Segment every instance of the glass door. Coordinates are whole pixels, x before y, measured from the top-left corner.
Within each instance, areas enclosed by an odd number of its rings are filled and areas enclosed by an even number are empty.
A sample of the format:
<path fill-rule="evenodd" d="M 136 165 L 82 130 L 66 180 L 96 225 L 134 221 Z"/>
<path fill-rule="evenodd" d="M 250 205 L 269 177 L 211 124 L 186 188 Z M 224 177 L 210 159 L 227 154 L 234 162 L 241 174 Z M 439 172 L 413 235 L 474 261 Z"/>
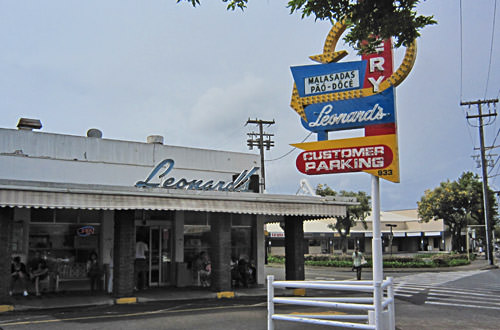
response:
<path fill-rule="evenodd" d="M 171 284 L 172 256 L 172 245 L 171 228 L 166 226 L 152 226 L 150 229 L 150 238 L 149 270 L 149 286 L 162 286 Z"/>
<path fill-rule="evenodd" d="M 161 285 L 167 285 L 171 283 L 172 261 L 172 248 L 171 229 L 163 227 L 160 230 L 161 251 L 160 260 L 160 269 L 161 267 L 160 273 Z"/>

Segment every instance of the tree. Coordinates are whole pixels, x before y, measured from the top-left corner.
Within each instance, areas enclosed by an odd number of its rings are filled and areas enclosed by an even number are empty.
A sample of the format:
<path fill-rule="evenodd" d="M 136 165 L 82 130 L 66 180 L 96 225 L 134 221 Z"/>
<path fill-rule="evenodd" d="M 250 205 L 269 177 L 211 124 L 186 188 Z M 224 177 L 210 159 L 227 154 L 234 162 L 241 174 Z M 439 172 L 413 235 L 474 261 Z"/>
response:
<path fill-rule="evenodd" d="M 347 236 L 349 236 L 351 227 L 355 225 L 357 221 L 361 221 L 365 230 L 367 227 L 365 219 L 369 215 L 371 210 L 370 203 L 370 197 L 364 191 L 355 192 L 341 191 L 338 196 L 343 197 L 355 197 L 359 204 L 355 205 L 347 206 L 345 216 L 339 216 L 335 217 L 336 221 L 335 224 L 330 224 L 329 228 L 338 232 L 341 238 L 342 253 L 347 253 Z M 319 184 L 316 189 L 316 194 L 322 196 L 337 196 L 336 192 L 326 185 Z"/>
<path fill-rule="evenodd" d="M 287 7 L 294 13 L 301 12 L 303 17 L 315 16 L 316 20 L 344 21 L 351 27 L 344 40 L 355 49 L 361 49 L 372 52 L 379 39 L 395 38 L 396 47 L 403 45 L 407 46 L 420 36 L 419 31 L 427 25 L 437 24 L 432 16 L 418 16 L 414 8 L 421 0 L 294 0 L 289 0 Z M 227 4 L 227 10 L 234 10 L 238 8 L 244 11 L 249 0 L 221 0 Z M 185 0 L 196 6 L 200 4 L 200 0 Z M 369 43 L 361 45 L 360 40 Z M 180 2 L 184 0 L 176 0 Z"/>
<path fill-rule="evenodd" d="M 456 181 L 450 182 L 449 180 L 445 182 L 441 182 L 439 186 L 433 190 L 426 190 L 424 195 L 418 203 L 418 213 L 422 220 L 427 222 L 431 220 L 443 219 L 444 224 L 447 226 L 452 236 L 452 251 L 464 251 L 463 241 L 461 237 L 462 230 L 466 229 L 467 225 L 484 224 L 482 184 L 478 176 L 470 172 L 464 172 L 460 178 Z M 491 217 L 496 217 L 497 213 L 496 208 L 496 201 L 491 190 L 488 191 L 490 211 Z"/>

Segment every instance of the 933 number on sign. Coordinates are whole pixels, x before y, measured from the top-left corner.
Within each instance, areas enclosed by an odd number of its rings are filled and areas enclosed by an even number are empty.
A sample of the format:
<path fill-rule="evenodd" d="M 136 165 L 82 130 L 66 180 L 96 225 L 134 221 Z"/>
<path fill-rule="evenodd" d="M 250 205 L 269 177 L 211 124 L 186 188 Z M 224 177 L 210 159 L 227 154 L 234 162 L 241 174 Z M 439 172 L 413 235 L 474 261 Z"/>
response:
<path fill-rule="evenodd" d="M 393 175 L 393 171 L 390 169 L 386 170 L 378 170 L 378 176 L 389 176 Z"/>

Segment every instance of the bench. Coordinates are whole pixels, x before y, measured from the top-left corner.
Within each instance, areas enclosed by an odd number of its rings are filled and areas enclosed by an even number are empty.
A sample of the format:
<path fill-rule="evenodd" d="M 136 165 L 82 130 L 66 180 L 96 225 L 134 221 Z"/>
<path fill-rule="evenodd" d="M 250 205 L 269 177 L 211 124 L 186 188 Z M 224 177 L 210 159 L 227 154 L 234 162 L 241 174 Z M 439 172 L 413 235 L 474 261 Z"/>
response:
<path fill-rule="evenodd" d="M 82 280 L 88 281 L 86 266 L 86 263 L 59 263 L 56 267 L 54 272 L 55 276 L 55 291 L 58 292 L 60 288 L 60 283 L 67 281 L 84 281 Z"/>

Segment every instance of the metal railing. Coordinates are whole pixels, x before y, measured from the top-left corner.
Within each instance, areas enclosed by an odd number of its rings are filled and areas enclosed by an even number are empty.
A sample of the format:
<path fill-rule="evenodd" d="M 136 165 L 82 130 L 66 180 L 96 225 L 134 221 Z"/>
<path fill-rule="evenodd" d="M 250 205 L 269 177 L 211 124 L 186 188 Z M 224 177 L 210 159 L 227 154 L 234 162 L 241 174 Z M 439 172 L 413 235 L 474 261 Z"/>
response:
<path fill-rule="evenodd" d="M 275 330 L 273 321 L 278 320 L 358 329 L 395 330 L 395 315 L 393 281 L 391 276 L 381 283 L 373 283 L 373 281 L 274 281 L 274 276 L 270 275 L 267 279 L 268 303 L 268 330 Z M 275 297 L 275 288 L 314 289 L 371 293 L 374 295 L 367 297 Z M 344 313 L 338 314 L 331 313 L 303 314 L 275 314 L 275 303 L 303 306 L 320 307 L 332 309 L 355 311 L 359 314 L 348 314 Z M 379 312 L 375 298 L 375 294 L 378 289 L 383 292 Z M 377 311 L 381 314 L 376 315 Z"/>

